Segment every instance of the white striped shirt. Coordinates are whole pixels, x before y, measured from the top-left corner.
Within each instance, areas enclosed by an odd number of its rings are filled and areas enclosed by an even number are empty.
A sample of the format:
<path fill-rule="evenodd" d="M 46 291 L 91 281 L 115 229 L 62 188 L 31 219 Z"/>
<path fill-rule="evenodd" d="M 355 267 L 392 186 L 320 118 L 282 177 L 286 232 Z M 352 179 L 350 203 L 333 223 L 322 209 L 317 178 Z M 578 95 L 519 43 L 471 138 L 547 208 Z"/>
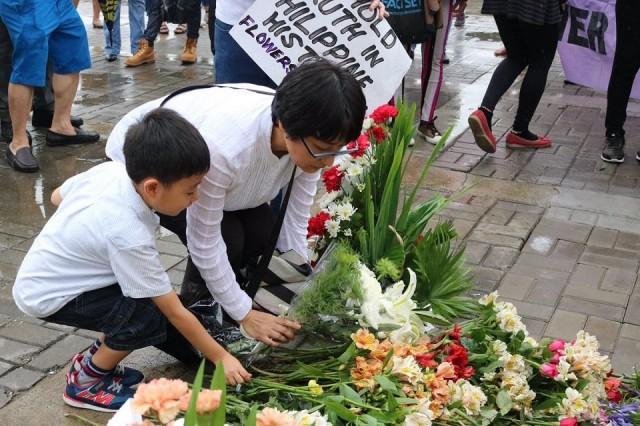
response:
<path fill-rule="evenodd" d="M 158 226 L 158 218 L 138 194 L 123 165 L 115 162 L 107 162 L 69 179 L 61 187 L 62 202 L 35 240 L 20 267 L 13 289 L 13 295 L 16 305 L 26 314 L 42 318 L 54 313 L 80 294 L 118 283 L 124 295 L 133 298 L 146 298 L 164 295 L 173 291 L 169 278 L 163 268 L 155 243 L 155 232 Z"/>
<path fill-rule="evenodd" d="M 271 151 L 271 135 L 273 127 L 271 109 L 272 96 L 228 87 L 216 87 L 183 93 L 168 101 L 165 106 L 179 113 L 194 125 L 206 140 L 211 156 L 211 168 L 199 188 L 199 200 L 187 210 L 187 238 L 190 255 L 215 300 L 219 302 L 234 320 L 242 320 L 251 309 L 252 301 L 238 284 L 228 259 L 226 246 L 222 238 L 220 225 L 224 211 L 235 211 L 253 208 L 269 202 L 288 184 L 294 166 L 288 154 L 278 159 Z M 287 211 L 277 245 L 282 252 L 292 250 L 307 258 L 306 242 L 307 224 L 317 187 L 319 172 L 311 174 L 298 171 L 293 186 Z M 127 129 L 151 110 L 161 105 L 162 98 L 147 103 L 128 113 L 114 128 L 107 142 L 106 155 L 114 161 L 124 162 L 122 149 Z M 271 89 L 250 85 L 237 85 L 263 91 Z"/>

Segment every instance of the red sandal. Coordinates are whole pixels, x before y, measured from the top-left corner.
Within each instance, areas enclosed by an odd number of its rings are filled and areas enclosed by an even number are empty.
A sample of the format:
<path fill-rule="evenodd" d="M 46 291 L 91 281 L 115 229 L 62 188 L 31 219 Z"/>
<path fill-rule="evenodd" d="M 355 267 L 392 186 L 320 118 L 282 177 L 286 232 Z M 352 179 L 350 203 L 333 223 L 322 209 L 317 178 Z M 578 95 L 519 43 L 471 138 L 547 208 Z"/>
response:
<path fill-rule="evenodd" d="M 486 117 L 482 110 L 478 109 L 471 114 L 468 119 L 468 122 L 476 143 L 483 151 L 490 153 L 495 153 L 497 142 L 490 129 L 490 127 Z"/>
<path fill-rule="evenodd" d="M 552 143 L 550 139 L 546 137 L 539 137 L 535 140 L 529 140 L 522 137 L 512 132 L 509 132 L 506 138 L 506 144 L 508 148 L 513 149 L 524 149 L 531 148 L 535 149 L 546 148 L 551 147 Z"/>

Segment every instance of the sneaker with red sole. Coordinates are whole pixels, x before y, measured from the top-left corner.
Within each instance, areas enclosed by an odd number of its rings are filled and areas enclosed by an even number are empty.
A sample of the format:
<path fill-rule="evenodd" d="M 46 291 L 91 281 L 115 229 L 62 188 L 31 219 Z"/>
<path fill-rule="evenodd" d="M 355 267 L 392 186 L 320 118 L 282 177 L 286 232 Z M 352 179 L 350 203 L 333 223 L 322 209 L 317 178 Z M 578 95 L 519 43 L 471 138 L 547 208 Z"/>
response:
<path fill-rule="evenodd" d="M 126 401 L 134 396 L 134 391 L 120 383 L 120 380 L 112 375 L 108 375 L 97 381 L 86 386 L 82 386 L 77 383 L 77 372 L 72 375 L 69 385 L 67 384 L 63 397 L 63 401 L 69 406 L 103 412 L 115 412 L 119 410 Z"/>
<path fill-rule="evenodd" d="M 487 118 L 482 110 L 478 109 L 471 114 L 468 119 L 468 122 L 476 143 L 483 151 L 490 153 L 495 153 L 497 142 L 494 135 L 492 133 Z"/>
<path fill-rule="evenodd" d="M 111 374 L 124 386 L 134 389 L 141 383 L 143 382 L 145 377 L 143 373 L 135 369 L 123 366 L 119 364 Z M 78 353 L 72 358 L 70 370 L 66 373 L 66 383 L 69 384 L 73 375 L 81 369 L 85 355 L 82 353 Z"/>
<path fill-rule="evenodd" d="M 550 139 L 546 137 L 540 137 L 536 140 L 529 140 L 522 137 L 512 132 L 509 132 L 506 138 L 506 144 L 508 148 L 513 149 L 535 149 L 546 148 L 551 147 L 552 143 Z"/>

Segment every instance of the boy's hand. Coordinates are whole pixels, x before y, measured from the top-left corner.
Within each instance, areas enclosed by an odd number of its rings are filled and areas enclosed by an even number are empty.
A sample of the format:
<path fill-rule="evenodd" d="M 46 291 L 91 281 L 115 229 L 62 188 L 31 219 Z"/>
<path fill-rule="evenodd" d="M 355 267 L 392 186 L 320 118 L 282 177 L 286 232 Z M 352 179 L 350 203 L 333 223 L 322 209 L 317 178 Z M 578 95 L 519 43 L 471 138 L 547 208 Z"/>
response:
<path fill-rule="evenodd" d="M 242 365 L 236 358 L 227 352 L 222 357 L 220 360 L 223 366 L 227 385 L 233 385 L 242 384 L 251 379 L 251 375 Z"/>
<path fill-rule="evenodd" d="M 299 323 L 292 321 L 266 313 L 255 310 L 251 310 L 244 319 L 240 322 L 246 333 L 250 336 L 268 345 L 276 347 L 288 342 L 292 340 L 295 336 L 295 332 L 302 327 Z"/>

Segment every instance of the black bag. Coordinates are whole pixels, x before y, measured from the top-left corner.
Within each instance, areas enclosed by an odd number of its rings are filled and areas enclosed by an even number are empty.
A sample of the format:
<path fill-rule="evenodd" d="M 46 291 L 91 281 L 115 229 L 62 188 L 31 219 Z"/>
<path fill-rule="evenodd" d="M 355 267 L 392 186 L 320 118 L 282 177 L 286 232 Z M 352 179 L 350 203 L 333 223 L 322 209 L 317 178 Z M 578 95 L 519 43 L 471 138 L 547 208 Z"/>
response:
<path fill-rule="evenodd" d="M 427 11 L 423 0 L 416 0 L 413 2 L 406 2 L 402 0 L 388 1 L 390 0 L 382 0 L 389 14 L 387 19 L 391 27 L 395 32 L 401 42 L 405 45 L 422 43 L 432 38 L 435 32 L 435 25 L 427 23 Z"/>
<path fill-rule="evenodd" d="M 162 11 L 163 21 L 178 24 L 183 24 L 187 22 L 189 17 L 197 14 L 200 7 L 200 0 L 162 0 Z"/>

